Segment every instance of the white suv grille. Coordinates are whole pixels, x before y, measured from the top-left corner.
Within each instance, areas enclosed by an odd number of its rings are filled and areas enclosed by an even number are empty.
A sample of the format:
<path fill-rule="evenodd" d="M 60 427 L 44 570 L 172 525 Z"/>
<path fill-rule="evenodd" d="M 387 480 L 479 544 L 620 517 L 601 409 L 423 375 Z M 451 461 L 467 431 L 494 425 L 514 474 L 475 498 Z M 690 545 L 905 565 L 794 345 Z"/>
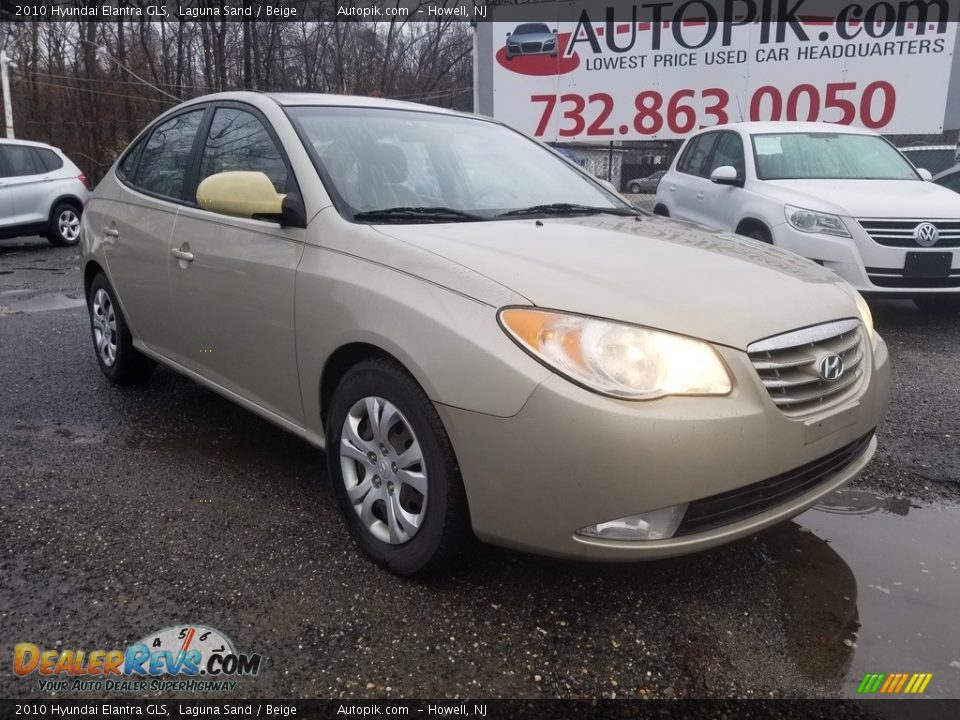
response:
<path fill-rule="evenodd" d="M 849 319 L 806 328 L 756 342 L 747 347 L 749 358 L 773 401 L 786 415 L 796 416 L 809 414 L 841 403 L 856 391 L 864 375 L 863 362 L 864 353 L 860 320 Z M 840 357 L 841 365 L 839 374 L 833 356 Z M 824 376 L 821 366 L 826 360 L 827 380 Z"/>
<path fill-rule="evenodd" d="M 878 244 L 889 247 L 912 248 L 925 247 L 916 241 L 914 234 L 916 228 L 927 221 L 919 219 L 915 220 L 889 219 L 859 219 L 858 221 L 869 236 Z M 960 247 L 960 220 L 934 220 L 929 222 L 938 228 L 939 238 L 935 244 L 935 248 L 953 248 Z"/>

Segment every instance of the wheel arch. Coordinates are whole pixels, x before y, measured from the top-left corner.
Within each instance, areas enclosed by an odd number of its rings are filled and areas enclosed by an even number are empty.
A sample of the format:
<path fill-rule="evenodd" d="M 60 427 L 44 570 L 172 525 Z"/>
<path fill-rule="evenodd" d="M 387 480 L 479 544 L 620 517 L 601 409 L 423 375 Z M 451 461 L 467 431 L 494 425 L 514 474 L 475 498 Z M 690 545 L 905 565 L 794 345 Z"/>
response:
<path fill-rule="evenodd" d="M 656 203 L 653 209 L 653 213 L 656 215 L 666 217 L 670 217 L 670 213 L 669 209 L 665 204 L 661 203 Z"/>
<path fill-rule="evenodd" d="M 366 341 L 354 341 L 340 346 L 328 357 L 321 372 L 319 394 L 321 422 L 326 426 L 328 410 L 337 386 L 346 373 L 357 364 L 367 359 L 384 359 L 394 362 L 405 371 L 423 388 L 423 384 L 409 367 L 393 354 L 379 346 Z"/>
<path fill-rule="evenodd" d="M 106 276 L 106 271 L 97 260 L 92 259 L 87 261 L 84 267 L 83 277 L 84 289 L 84 297 L 89 299 L 90 290 L 93 280 L 97 274 L 102 273 Z"/>
<path fill-rule="evenodd" d="M 743 218 L 738 222 L 735 231 L 738 234 L 745 234 L 752 230 L 757 229 L 764 231 L 772 237 L 772 231 L 770 225 L 760 218 L 751 215 Z"/>
<path fill-rule="evenodd" d="M 48 215 L 48 221 L 52 224 L 54 220 L 54 212 L 57 206 L 62 203 L 68 204 L 74 207 L 81 215 L 83 211 L 83 203 L 79 198 L 74 195 L 67 193 L 56 197 L 51 203 Z"/>

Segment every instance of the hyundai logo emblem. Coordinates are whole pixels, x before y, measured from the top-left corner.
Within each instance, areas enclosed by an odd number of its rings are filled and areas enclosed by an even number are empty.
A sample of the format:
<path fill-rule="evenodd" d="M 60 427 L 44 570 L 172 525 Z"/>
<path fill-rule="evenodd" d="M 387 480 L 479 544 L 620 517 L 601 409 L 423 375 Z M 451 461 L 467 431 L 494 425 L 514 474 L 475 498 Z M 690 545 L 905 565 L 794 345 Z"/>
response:
<path fill-rule="evenodd" d="M 939 241 L 939 231 L 936 226 L 929 222 L 925 222 L 918 225 L 914 230 L 913 235 L 916 243 L 924 247 L 932 247 Z"/>
<path fill-rule="evenodd" d="M 821 358 L 818 367 L 819 373 L 822 378 L 827 381 L 835 381 L 843 374 L 844 366 L 842 358 L 838 355 L 834 354 L 830 354 Z"/>

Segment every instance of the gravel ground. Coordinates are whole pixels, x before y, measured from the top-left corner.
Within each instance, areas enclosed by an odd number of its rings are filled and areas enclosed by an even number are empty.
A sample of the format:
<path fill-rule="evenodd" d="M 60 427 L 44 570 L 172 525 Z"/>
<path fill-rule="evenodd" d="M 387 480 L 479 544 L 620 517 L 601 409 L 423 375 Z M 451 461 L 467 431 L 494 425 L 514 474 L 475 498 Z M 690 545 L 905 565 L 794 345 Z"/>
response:
<path fill-rule="evenodd" d="M 843 642 L 858 609 L 852 601 L 834 616 L 817 613 L 809 603 L 813 588 L 831 584 L 841 550 L 801 527 L 804 518 L 716 551 L 667 563 L 609 567 L 566 563 L 479 546 L 469 563 L 449 578 L 425 582 L 402 581 L 369 564 L 355 551 L 342 527 L 324 478 L 322 453 L 169 370 L 159 369 L 144 389 L 109 387 L 96 368 L 81 300 L 77 251 L 29 241 L 0 241 L 0 578 L 0 657 L 5 667 L 17 641 L 72 648 L 120 648 L 156 629 L 193 621 L 219 628 L 243 651 L 264 653 L 265 670 L 242 683 L 242 695 L 268 697 L 830 697 L 845 692 L 851 650 Z M 887 302 L 874 304 L 878 329 L 890 343 L 896 373 L 890 416 L 880 434 L 881 453 L 858 484 L 881 494 L 940 504 L 960 498 L 960 367 L 960 317 L 925 317 L 906 304 Z M 36 685 L 0 671 L 0 698 L 37 696 Z"/>

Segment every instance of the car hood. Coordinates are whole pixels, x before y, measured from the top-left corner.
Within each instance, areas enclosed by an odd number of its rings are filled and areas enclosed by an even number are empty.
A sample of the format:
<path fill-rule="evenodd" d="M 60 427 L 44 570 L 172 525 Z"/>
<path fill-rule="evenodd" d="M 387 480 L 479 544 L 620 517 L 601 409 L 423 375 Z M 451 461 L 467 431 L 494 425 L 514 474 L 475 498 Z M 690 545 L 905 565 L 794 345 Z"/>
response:
<path fill-rule="evenodd" d="M 960 195 L 936 184 L 920 181 L 880 180 L 871 181 L 857 180 L 778 180 L 760 182 L 760 193 L 779 201 L 808 209 L 857 218 L 960 219 Z"/>
<path fill-rule="evenodd" d="M 632 217 L 593 216 L 567 219 L 521 220 L 429 225 L 377 226 L 378 231 L 477 272 L 525 297 L 534 305 L 623 321 L 676 332 L 741 349 L 753 341 L 801 327 L 857 315 L 852 290 L 834 274 L 798 256 L 740 236 L 715 233 L 690 223 L 653 216 L 637 220 Z"/>

